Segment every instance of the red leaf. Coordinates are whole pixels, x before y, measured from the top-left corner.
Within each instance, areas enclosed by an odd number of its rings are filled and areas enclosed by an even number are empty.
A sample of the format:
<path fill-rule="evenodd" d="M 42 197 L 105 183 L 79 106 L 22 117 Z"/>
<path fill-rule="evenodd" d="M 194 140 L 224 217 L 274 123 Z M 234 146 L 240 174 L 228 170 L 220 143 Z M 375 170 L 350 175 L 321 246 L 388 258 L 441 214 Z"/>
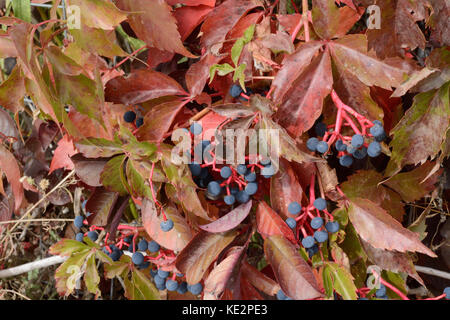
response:
<path fill-rule="evenodd" d="M 136 104 L 160 97 L 174 95 L 188 95 L 179 84 L 172 78 L 162 73 L 148 69 L 141 69 L 133 72 L 126 76 L 115 78 L 107 82 L 105 89 L 105 97 L 107 101 L 125 104 Z"/>
<path fill-rule="evenodd" d="M 81 154 L 77 154 L 70 158 L 74 165 L 75 170 L 76 174 L 80 179 L 82 181 L 86 184 L 93 187 L 97 187 L 102 186 L 100 180 L 101 172 L 103 171 L 108 159 L 94 159 L 84 158 Z"/>
<path fill-rule="evenodd" d="M 14 196 L 15 211 L 17 212 L 21 205 L 24 195 L 23 187 L 20 181 L 21 176 L 20 169 L 15 158 L 12 153 L 7 150 L 1 143 L 0 145 L 0 168 L 5 174 L 9 183 L 11 185 Z"/>
<path fill-rule="evenodd" d="M 210 68 L 214 64 L 219 62 L 221 58 L 210 54 L 206 55 L 201 60 L 191 65 L 187 72 L 185 76 L 186 80 L 186 85 L 188 89 L 192 96 L 196 96 L 200 94 L 203 90 L 207 81 L 208 81 Z"/>
<path fill-rule="evenodd" d="M 240 205 L 231 211 L 220 218 L 206 225 L 199 226 L 199 228 L 207 232 L 216 233 L 228 231 L 234 228 L 240 224 L 248 215 L 252 207 L 252 199 L 246 203 Z"/>
<path fill-rule="evenodd" d="M 50 174 L 55 170 L 63 168 L 67 170 L 71 170 L 75 167 L 70 157 L 77 153 L 77 152 L 72 142 L 67 134 L 62 137 L 62 139 L 58 142 L 58 146 L 55 150 L 51 163 L 49 173 Z"/>
<path fill-rule="evenodd" d="M 257 229 L 260 234 L 264 237 L 268 237 L 276 235 L 282 236 L 286 238 L 295 244 L 296 240 L 292 231 L 292 230 L 274 210 L 264 201 L 260 201 L 257 208 L 256 213 L 256 217 Z"/>
<path fill-rule="evenodd" d="M 178 27 L 181 39 L 183 42 L 206 17 L 208 13 L 210 13 L 213 9 L 212 7 L 203 5 L 193 7 L 187 6 L 178 8 L 174 11 L 174 15 L 177 20 Z"/>
<path fill-rule="evenodd" d="M 248 262 L 244 262 L 241 269 L 242 277 L 247 279 L 246 280 L 259 290 L 270 296 L 274 296 L 280 289 L 279 284 L 254 267 L 249 264 Z"/>
<path fill-rule="evenodd" d="M 91 195 L 87 201 L 86 206 L 86 211 L 92 213 L 87 219 L 90 225 L 103 226 L 107 225 L 108 219 L 111 213 L 118 198 L 118 193 L 109 191 L 103 188 L 95 188 L 94 192 Z"/>
<path fill-rule="evenodd" d="M 294 82 L 286 94 L 277 112 L 276 117 L 280 125 L 284 126 L 288 132 L 295 136 L 299 136 L 304 132 L 312 127 L 316 119 L 321 115 L 323 102 L 324 98 L 331 92 L 333 82 L 330 57 L 327 51 L 325 51 L 311 61 L 311 63 Z"/>
<path fill-rule="evenodd" d="M 215 6 L 216 0 L 166 0 L 169 5 L 173 6 L 177 4 L 183 4 L 187 6 L 195 6 L 204 5 L 208 6 L 213 7 Z"/>
<path fill-rule="evenodd" d="M 315 277 L 310 266 L 308 264 L 300 255 L 294 246 L 286 239 L 280 236 L 275 235 L 265 239 L 264 246 L 264 250 L 267 260 L 270 264 L 278 281 L 284 293 L 289 297 L 296 300 L 304 300 L 318 298 L 322 296 Z"/>

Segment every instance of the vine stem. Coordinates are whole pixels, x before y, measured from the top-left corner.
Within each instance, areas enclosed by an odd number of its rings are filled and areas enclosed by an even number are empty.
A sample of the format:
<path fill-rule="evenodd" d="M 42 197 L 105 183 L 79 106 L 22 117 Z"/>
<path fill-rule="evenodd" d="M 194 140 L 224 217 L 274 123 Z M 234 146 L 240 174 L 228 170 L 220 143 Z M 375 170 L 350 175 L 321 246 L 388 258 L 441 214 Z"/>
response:
<path fill-rule="evenodd" d="M 28 263 L 18 266 L 3 270 L 0 271 L 0 279 L 19 275 L 37 269 L 43 268 L 57 264 L 61 263 L 68 259 L 68 257 L 55 256 L 50 257 Z"/>
<path fill-rule="evenodd" d="M 306 0 L 302 0 L 302 18 L 304 27 L 305 35 L 305 42 L 309 42 L 310 40 L 309 28 L 308 17 L 308 1 Z"/>

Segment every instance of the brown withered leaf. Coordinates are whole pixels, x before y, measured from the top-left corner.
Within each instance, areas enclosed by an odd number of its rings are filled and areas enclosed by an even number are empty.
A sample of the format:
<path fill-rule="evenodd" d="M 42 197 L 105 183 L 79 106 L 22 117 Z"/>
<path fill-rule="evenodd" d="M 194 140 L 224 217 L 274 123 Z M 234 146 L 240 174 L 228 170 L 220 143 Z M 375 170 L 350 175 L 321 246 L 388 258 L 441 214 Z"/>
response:
<path fill-rule="evenodd" d="M 265 239 L 264 246 L 264 250 L 267 260 L 271 266 L 283 292 L 289 297 L 296 300 L 304 300 L 322 297 L 318 284 L 310 266 L 307 263 L 301 256 L 296 249 L 288 240 L 281 236 L 275 235 Z"/>
<path fill-rule="evenodd" d="M 186 246 L 179 254 L 175 263 L 177 268 L 184 274 L 185 274 L 187 283 L 192 285 L 201 281 L 204 275 L 211 264 L 223 250 L 225 248 L 230 244 L 237 235 L 237 231 L 231 231 L 224 233 L 211 233 L 200 231 Z"/>
<path fill-rule="evenodd" d="M 435 253 L 421 243 L 417 234 L 403 227 L 401 224 L 375 203 L 369 200 L 360 198 L 351 199 L 348 211 L 348 216 L 360 237 L 377 249 L 394 250 L 401 252 L 419 252 L 433 257 L 437 257 Z"/>

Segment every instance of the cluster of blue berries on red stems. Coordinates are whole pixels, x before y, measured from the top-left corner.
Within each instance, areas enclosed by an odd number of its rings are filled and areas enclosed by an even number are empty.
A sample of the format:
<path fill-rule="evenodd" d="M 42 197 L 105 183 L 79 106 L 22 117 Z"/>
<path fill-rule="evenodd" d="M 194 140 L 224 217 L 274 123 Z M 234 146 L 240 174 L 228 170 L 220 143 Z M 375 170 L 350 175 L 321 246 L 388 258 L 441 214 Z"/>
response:
<path fill-rule="evenodd" d="M 144 121 L 144 118 L 142 117 L 137 117 L 136 112 L 131 110 L 125 112 L 123 117 L 125 122 L 130 123 L 135 123 L 136 127 L 137 128 L 138 128 L 143 125 Z"/>

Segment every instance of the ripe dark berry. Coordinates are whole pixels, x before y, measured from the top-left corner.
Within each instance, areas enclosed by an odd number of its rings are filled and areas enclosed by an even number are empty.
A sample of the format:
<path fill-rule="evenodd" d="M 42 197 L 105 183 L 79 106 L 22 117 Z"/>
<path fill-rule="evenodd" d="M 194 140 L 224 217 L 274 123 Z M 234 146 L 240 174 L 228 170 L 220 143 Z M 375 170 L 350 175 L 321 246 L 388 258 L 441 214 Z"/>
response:
<path fill-rule="evenodd" d="M 251 173 L 247 173 L 244 177 L 247 182 L 252 182 L 256 181 L 256 173 L 254 172 L 249 172 Z"/>
<path fill-rule="evenodd" d="M 208 185 L 207 190 L 209 194 L 215 197 L 216 196 L 220 195 L 221 191 L 222 191 L 222 187 L 220 185 L 217 181 L 210 181 Z"/>
<path fill-rule="evenodd" d="M 347 146 L 347 152 L 351 154 L 353 154 L 357 149 L 357 148 L 350 144 L 348 145 Z"/>
<path fill-rule="evenodd" d="M 177 292 L 180 294 L 185 294 L 187 291 L 187 282 L 183 282 L 178 285 Z"/>
<path fill-rule="evenodd" d="M 144 255 L 140 252 L 134 252 L 132 256 L 132 261 L 135 265 L 139 265 L 143 263 L 144 261 Z"/>
<path fill-rule="evenodd" d="M 288 206 L 288 212 L 291 214 L 296 215 L 300 213 L 302 208 L 300 204 L 299 203 L 294 201 L 295 202 L 291 202 Z"/>
<path fill-rule="evenodd" d="M 249 195 L 253 195 L 257 192 L 258 188 L 258 184 L 255 182 L 251 182 L 247 184 L 245 188 L 245 192 Z"/>
<path fill-rule="evenodd" d="M 144 261 L 144 262 L 139 265 L 138 264 L 138 269 L 143 270 L 141 269 L 146 269 L 150 266 L 150 262 L 148 261 Z"/>
<path fill-rule="evenodd" d="M 353 161 L 353 160 L 352 156 L 348 155 L 345 155 L 341 157 L 340 156 L 339 161 L 340 165 L 346 167 L 350 167 L 352 165 Z"/>
<path fill-rule="evenodd" d="M 318 246 L 316 245 L 318 244 L 314 244 L 312 247 L 307 249 L 307 252 L 310 258 L 316 254 L 319 250 Z"/>
<path fill-rule="evenodd" d="M 371 157 L 376 157 L 380 155 L 381 153 L 381 146 L 379 142 L 375 141 L 374 141 L 369 144 L 367 152 L 370 158 Z"/>
<path fill-rule="evenodd" d="M 277 292 L 276 296 L 278 300 L 286 300 L 287 298 L 287 297 L 281 289 Z"/>
<path fill-rule="evenodd" d="M 74 220 L 74 224 L 76 228 L 80 228 L 84 226 L 83 225 L 84 217 L 82 216 L 76 216 Z"/>
<path fill-rule="evenodd" d="M 221 177 L 225 179 L 227 179 L 231 176 L 232 172 L 231 168 L 226 166 L 226 167 L 221 168 L 220 173 Z"/>
<path fill-rule="evenodd" d="M 235 203 L 235 197 L 231 194 L 229 195 L 228 195 L 224 197 L 224 201 L 227 205 L 231 205 Z"/>
<path fill-rule="evenodd" d="M 240 164 L 236 167 L 238 168 L 236 169 L 239 174 L 241 175 L 245 175 L 247 173 L 247 169 L 248 170 L 246 165 L 244 164 Z"/>
<path fill-rule="evenodd" d="M 80 242 L 83 242 L 84 236 L 84 234 L 82 233 L 77 233 L 75 239 Z"/>
<path fill-rule="evenodd" d="M 365 158 L 367 154 L 367 148 L 365 147 L 360 148 L 362 149 L 358 149 L 353 153 L 353 157 L 360 160 Z"/>
<path fill-rule="evenodd" d="M 296 226 L 296 220 L 293 218 L 287 218 L 286 221 L 285 221 L 288 226 L 292 229 L 294 229 Z"/>
<path fill-rule="evenodd" d="M 324 136 L 327 129 L 327 125 L 326 124 L 322 122 L 318 122 L 315 126 L 315 131 L 317 135 L 318 136 L 322 137 Z"/>
<path fill-rule="evenodd" d="M 167 271 L 163 271 L 165 270 L 158 269 L 158 276 L 164 279 L 168 277 L 170 273 Z"/>
<path fill-rule="evenodd" d="M 197 122 L 193 122 L 190 127 L 190 132 L 194 135 L 200 135 L 202 132 L 202 128 L 201 124 Z"/>
<path fill-rule="evenodd" d="M 130 244 L 132 242 L 133 236 L 134 235 L 130 235 L 124 238 L 124 242 L 127 242 L 125 243 Z"/>
<path fill-rule="evenodd" d="M 125 122 L 130 123 L 134 122 L 136 118 L 136 113 L 133 111 L 127 111 L 125 112 L 123 117 Z"/>
<path fill-rule="evenodd" d="M 148 250 L 152 253 L 158 252 L 160 250 L 160 246 L 157 242 L 152 240 L 148 244 Z"/>
<path fill-rule="evenodd" d="M 315 231 L 314 236 L 315 240 L 320 243 L 325 242 L 328 238 L 328 233 L 325 231 Z"/>
<path fill-rule="evenodd" d="M 335 232 L 339 231 L 339 223 L 336 221 L 330 221 L 326 223 L 325 227 L 327 231 L 331 233 L 335 233 Z"/>
<path fill-rule="evenodd" d="M 89 231 L 87 235 L 91 240 L 95 242 L 98 238 L 98 233 L 95 231 Z"/>
<path fill-rule="evenodd" d="M 448 300 L 450 300 L 450 287 L 446 287 L 443 291 L 443 292 L 446 296 L 444 297 Z"/>
<path fill-rule="evenodd" d="M 320 217 L 316 217 L 312 219 L 310 224 L 313 229 L 320 229 L 322 227 L 323 223 L 323 219 Z"/>
<path fill-rule="evenodd" d="M 157 277 L 157 270 L 155 269 L 151 269 L 150 271 L 150 275 L 153 279 L 156 275 Z"/>
<path fill-rule="evenodd" d="M 171 230 L 174 226 L 174 224 L 172 220 L 170 219 L 165 220 L 167 221 L 163 221 L 160 223 L 160 227 L 163 232 L 167 232 Z"/>
<path fill-rule="evenodd" d="M 375 294 L 376 296 L 376 297 L 380 298 L 386 295 L 386 287 L 382 284 L 380 284 L 380 288 L 376 290 Z"/>
<path fill-rule="evenodd" d="M 137 119 L 135 123 L 137 128 L 138 128 L 144 124 L 144 118 L 140 117 L 138 118 Z"/>
<path fill-rule="evenodd" d="M 249 201 L 250 197 L 248 193 L 244 190 L 237 192 L 235 199 L 240 203 L 245 203 Z"/>
<path fill-rule="evenodd" d="M 194 162 L 188 165 L 192 175 L 195 176 L 199 176 L 202 170 L 201 166 L 199 165 L 201 164 L 195 163 Z"/>
<path fill-rule="evenodd" d="M 163 284 L 165 284 L 165 278 L 161 278 L 157 273 L 153 278 L 154 281 L 157 286 Z"/>
<path fill-rule="evenodd" d="M 111 252 L 110 257 L 113 261 L 118 261 L 120 258 L 122 254 L 122 251 L 118 249 L 115 249 Z"/>
<path fill-rule="evenodd" d="M 340 139 L 336 141 L 335 146 L 336 150 L 339 151 L 345 151 L 347 147 L 345 143 L 341 140 Z"/>
<path fill-rule="evenodd" d="M 156 284 L 156 288 L 161 291 L 166 289 L 165 280 L 164 282 L 160 284 L 161 283 L 154 283 Z"/>
<path fill-rule="evenodd" d="M 364 138 L 363 136 L 359 134 L 354 134 L 351 141 L 351 145 L 356 148 L 360 148 L 364 143 Z"/>
<path fill-rule="evenodd" d="M 316 209 L 321 210 L 325 210 L 327 206 L 326 200 L 322 198 L 318 198 L 314 200 L 313 204 Z"/>
<path fill-rule="evenodd" d="M 271 165 L 266 167 L 265 167 L 261 169 L 261 175 L 266 178 L 270 178 L 275 174 L 275 170 L 273 166 Z"/>
<path fill-rule="evenodd" d="M 314 238 L 312 236 L 308 236 L 302 239 L 302 245 L 307 249 L 313 247 L 315 242 Z"/>
<path fill-rule="evenodd" d="M 271 164 L 271 159 L 267 157 L 264 158 L 260 160 L 260 164 L 264 166 L 267 166 Z"/>
<path fill-rule="evenodd" d="M 199 283 L 192 285 L 188 285 L 187 287 L 188 291 L 192 293 L 193 295 L 197 295 L 201 293 L 203 291 L 203 287 L 201 283 Z"/>
<path fill-rule="evenodd" d="M 178 282 L 174 280 L 170 279 L 168 279 L 165 284 L 168 291 L 176 291 L 178 288 Z"/>
<path fill-rule="evenodd" d="M 238 98 L 240 96 L 243 91 L 241 87 L 241 86 L 235 84 L 231 86 L 230 91 L 230 95 L 234 98 Z"/>
<path fill-rule="evenodd" d="M 316 151 L 316 148 L 319 141 L 317 138 L 313 137 L 308 139 L 306 144 L 307 148 L 311 151 Z"/>
<path fill-rule="evenodd" d="M 139 241 L 137 248 L 140 251 L 146 251 L 148 248 L 148 242 L 144 239 L 143 239 Z"/>
<path fill-rule="evenodd" d="M 370 128 L 369 131 L 374 137 L 378 137 L 384 135 L 385 133 L 383 126 L 379 124 L 376 124 Z"/>
<path fill-rule="evenodd" d="M 316 151 L 323 154 L 327 152 L 328 150 L 328 144 L 324 141 L 319 141 L 316 147 Z"/>

